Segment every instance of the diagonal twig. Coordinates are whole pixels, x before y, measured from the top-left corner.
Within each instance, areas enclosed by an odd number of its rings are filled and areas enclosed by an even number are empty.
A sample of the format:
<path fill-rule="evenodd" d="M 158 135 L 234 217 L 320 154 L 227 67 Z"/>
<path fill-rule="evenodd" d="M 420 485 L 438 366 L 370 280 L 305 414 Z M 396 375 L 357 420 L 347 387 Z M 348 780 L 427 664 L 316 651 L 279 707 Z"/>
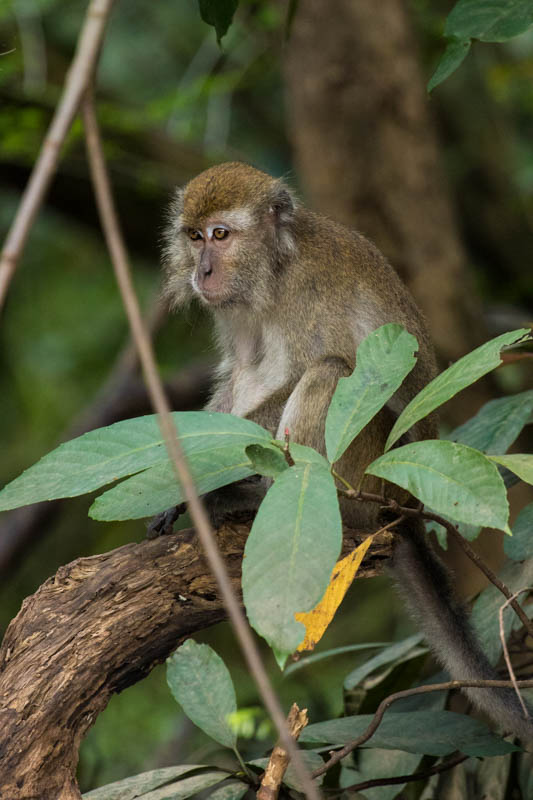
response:
<path fill-rule="evenodd" d="M 530 587 L 526 587 L 516 592 L 503 603 L 499 609 L 499 625 L 500 637 L 505 661 L 510 678 L 524 714 L 525 720 L 530 718 L 528 710 L 520 692 L 514 670 L 510 658 L 506 640 L 503 619 L 503 613 L 506 607 L 522 593 L 531 591 Z"/>
<path fill-rule="evenodd" d="M 121 294 L 153 406 L 157 413 L 160 427 L 170 459 L 189 506 L 189 510 L 209 564 L 219 586 L 223 600 L 251 672 L 255 680 L 264 702 L 278 730 L 281 741 L 289 754 L 309 800 L 319 800 L 320 796 L 316 784 L 312 781 L 298 748 L 290 734 L 281 706 L 271 684 L 251 632 L 231 584 L 204 507 L 198 496 L 181 447 L 166 395 L 158 371 L 152 347 L 143 322 L 137 297 L 133 285 L 129 262 L 114 205 L 95 112 L 92 91 L 88 90 L 83 103 L 83 115 L 91 175 L 102 225 Z"/>
<path fill-rule="evenodd" d="M 24 191 L 14 220 L 7 235 L 0 259 L 0 311 L 4 303 L 10 282 L 15 271 L 33 222 L 57 167 L 61 148 L 82 100 L 85 91 L 95 70 L 107 23 L 114 0 L 91 0 L 81 31 L 73 60 L 67 76 L 63 93 L 54 115 L 28 183 Z"/>

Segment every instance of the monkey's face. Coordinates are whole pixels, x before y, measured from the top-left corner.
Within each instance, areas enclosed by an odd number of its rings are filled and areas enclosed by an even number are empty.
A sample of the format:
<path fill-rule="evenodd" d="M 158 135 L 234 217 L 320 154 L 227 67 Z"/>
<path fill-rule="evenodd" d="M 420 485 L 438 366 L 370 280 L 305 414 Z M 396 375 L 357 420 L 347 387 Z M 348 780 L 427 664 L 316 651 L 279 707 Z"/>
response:
<path fill-rule="evenodd" d="M 187 238 L 192 265 L 190 279 L 193 292 L 202 302 L 214 308 L 237 303 L 241 300 L 246 281 L 246 259 L 248 233 L 253 225 L 251 214 L 244 210 L 222 211 L 203 222 L 196 225 L 182 224 L 182 234 Z"/>
<path fill-rule="evenodd" d="M 232 163 L 210 168 L 177 192 L 170 208 L 170 224 L 166 232 L 164 260 L 167 273 L 166 292 L 175 306 L 186 305 L 194 296 L 214 310 L 244 305 L 253 308 L 256 313 L 269 307 L 275 302 L 275 275 L 281 264 L 291 258 L 294 251 L 291 224 L 294 207 L 292 197 L 283 183 L 247 165 Z"/>

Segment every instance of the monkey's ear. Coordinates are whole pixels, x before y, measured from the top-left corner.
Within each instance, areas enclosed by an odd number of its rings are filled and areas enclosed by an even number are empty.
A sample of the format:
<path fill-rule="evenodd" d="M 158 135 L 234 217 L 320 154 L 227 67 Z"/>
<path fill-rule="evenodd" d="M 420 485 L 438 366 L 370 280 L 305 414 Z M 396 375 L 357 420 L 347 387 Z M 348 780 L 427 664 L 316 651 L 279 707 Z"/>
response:
<path fill-rule="evenodd" d="M 292 218 L 295 208 L 295 200 L 289 189 L 279 180 L 274 185 L 270 199 L 269 210 L 274 217 L 276 221 L 282 224 L 287 224 Z"/>

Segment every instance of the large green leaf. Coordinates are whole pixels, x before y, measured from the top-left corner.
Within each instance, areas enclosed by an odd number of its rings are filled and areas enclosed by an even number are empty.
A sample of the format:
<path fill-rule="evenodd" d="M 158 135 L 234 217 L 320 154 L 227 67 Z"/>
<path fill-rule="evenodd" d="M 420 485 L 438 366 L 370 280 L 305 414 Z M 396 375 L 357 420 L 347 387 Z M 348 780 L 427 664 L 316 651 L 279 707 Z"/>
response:
<path fill-rule="evenodd" d="M 444 438 L 468 445 L 488 454 L 503 454 L 511 446 L 529 420 L 533 409 L 533 389 L 518 394 L 489 401 L 480 410 L 476 415 L 453 431 Z"/>
<path fill-rule="evenodd" d="M 500 351 L 504 346 L 513 344 L 530 332 L 529 329 L 519 329 L 501 335 L 484 344 L 459 360 L 429 383 L 406 407 L 398 418 L 389 435 L 386 445 L 387 450 L 408 430 L 418 421 L 426 416 L 460 391 L 473 383 L 493 369 L 501 363 Z"/>
<path fill-rule="evenodd" d="M 533 6 L 530 0 L 459 0 L 447 17 L 444 33 L 446 37 L 456 37 L 460 39 L 474 38 L 489 42 L 505 41 L 526 31 L 533 23 Z"/>
<path fill-rule="evenodd" d="M 456 521 L 496 528 L 508 532 L 508 504 L 505 486 L 496 466 L 484 455 L 471 447 L 443 440 L 428 440 L 413 443 L 394 449 L 375 460 L 366 470 L 370 474 L 383 478 L 404 488 L 434 511 Z"/>
<path fill-rule="evenodd" d="M 511 454 L 507 455 L 493 455 L 488 457 L 493 461 L 505 467 L 516 475 L 526 483 L 533 484 L 533 455 L 529 454 Z"/>
<path fill-rule="evenodd" d="M 251 624 L 273 647 L 280 662 L 284 662 L 286 656 L 294 651 L 305 635 L 304 625 L 294 619 L 294 613 L 308 611 L 316 605 L 324 593 L 341 548 L 342 528 L 335 484 L 328 469 L 317 463 L 309 463 L 295 466 L 281 472 L 261 504 L 246 544 L 242 578 L 244 602 Z"/>
<path fill-rule="evenodd" d="M 328 411 L 325 431 L 326 449 L 330 462 L 337 461 L 356 436 L 387 402 L 401 385 L 406 376 L 416 364 L 415 354 L 418 348 L 417 339 L 398 324 L 387 324 L 370 333 L 360 344 L 357 350 L 357 363 L 352 375 L 339 380 Z"/>
<path fill-rule="evenodd" d="M 135 800 L 135 798 L 144 797 L 150 792 L 159 787 L 167 786 L 185 774 L 198 770 L 205 774 L 205 765 L 186 764 L 177 766 L 156 769 L 123 779 L 91 791 L 83 795 L 84 800 Z M 218 780 L 223 779 L 219 776 Z"/>
<path fill-rule="evenodd" d="M 167 661 L 167 680 L 172 693 L 189 718 L 206 733 L 222 745 L 234 749 L 236 745 L 236 737 L 228 721 L 229 716 L 236 711 L 236 700 L 234 687 L 229 673 L 223 661 L 213 649 L 205 644 L 199 644 L 189 638 Z"/>
<path fill-rule="evenodd" d="M 94 519 L 102 521 L 133 519 L 152 516 L 184 501 L 183 492 L 177 481 L 173 467 L 167 462 L 148 469 L 120 483 L 97 498 L 89 509 L 89 515 Z M 249 461 L 243 454 L 242 448 L 219 448 L 189 457 L 188 464 L 198 493 L 203 494 L 253 474 Z"/>
<path fill-rule="evenodd" d="M 15 479 L 0 492 L 0 511 L 40 501 L 74 496 L 92 491 L 127 476 L 169 461 L 155 415 L 149 415 L 124 421 L 92 431 L 61 445 Z M 241 447 L 243 455 L 247 444 L 271 441 L 271 435 L 255 423 L 232 415 L 199 411 L 201 412 L 177 412 L 173 414 L 183 448 L 188 457 L 218 448 Z"/>
<path fill-rule="evenodd" d="M 412 712 L 387 713 L 373 737 L 362 747 L 377 747 L 438 756 L 443 756 L 458 750 L 468 755 L 477 756 L 501 755 L 519 748 L 497 737 L 479 720 L 449 711 L 420 711 Z M 372 720 L 374 715 L 358 715 L 331 720 L 310 725 L 302 731 L 299 741 L 309 743 L 344 744 L 362 735 Z"/>
<path fill-rule="evenodd" d="M 504 550 L 507 556 L 515 561 L 522 561 L 533 556 L 533 503 L 531 503 L 522 509 L 512 526 L 512 537 L 505 537 L 504 542 Z"/>

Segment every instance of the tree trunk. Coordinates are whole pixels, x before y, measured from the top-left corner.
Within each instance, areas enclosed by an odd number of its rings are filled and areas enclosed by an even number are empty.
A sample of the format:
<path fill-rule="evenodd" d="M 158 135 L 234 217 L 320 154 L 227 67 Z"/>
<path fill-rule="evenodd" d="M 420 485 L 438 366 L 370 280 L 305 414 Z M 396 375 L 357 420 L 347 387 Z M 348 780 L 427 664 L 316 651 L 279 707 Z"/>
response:
<path fill-rule="evenodd" d="M 472 295 L 465 272 L 465 259 L 445 181 L 439 162 L 438 146 L 407 9 L 403 0 L 385 0 L 377 7 L 374 0 L 339 0 L 333 5 L 327 0 L 307 0 L 299 3 L 287 48 L 286 73 L 288 91 L 287 104 L 298 175 L 312 205 L 318 210 L 361 231 L 374 240 L 406 281 L 427 318 L 441 360 L 446 363 L 464 354 L 484 338 L 479 319 L 473 326 Z"/>

